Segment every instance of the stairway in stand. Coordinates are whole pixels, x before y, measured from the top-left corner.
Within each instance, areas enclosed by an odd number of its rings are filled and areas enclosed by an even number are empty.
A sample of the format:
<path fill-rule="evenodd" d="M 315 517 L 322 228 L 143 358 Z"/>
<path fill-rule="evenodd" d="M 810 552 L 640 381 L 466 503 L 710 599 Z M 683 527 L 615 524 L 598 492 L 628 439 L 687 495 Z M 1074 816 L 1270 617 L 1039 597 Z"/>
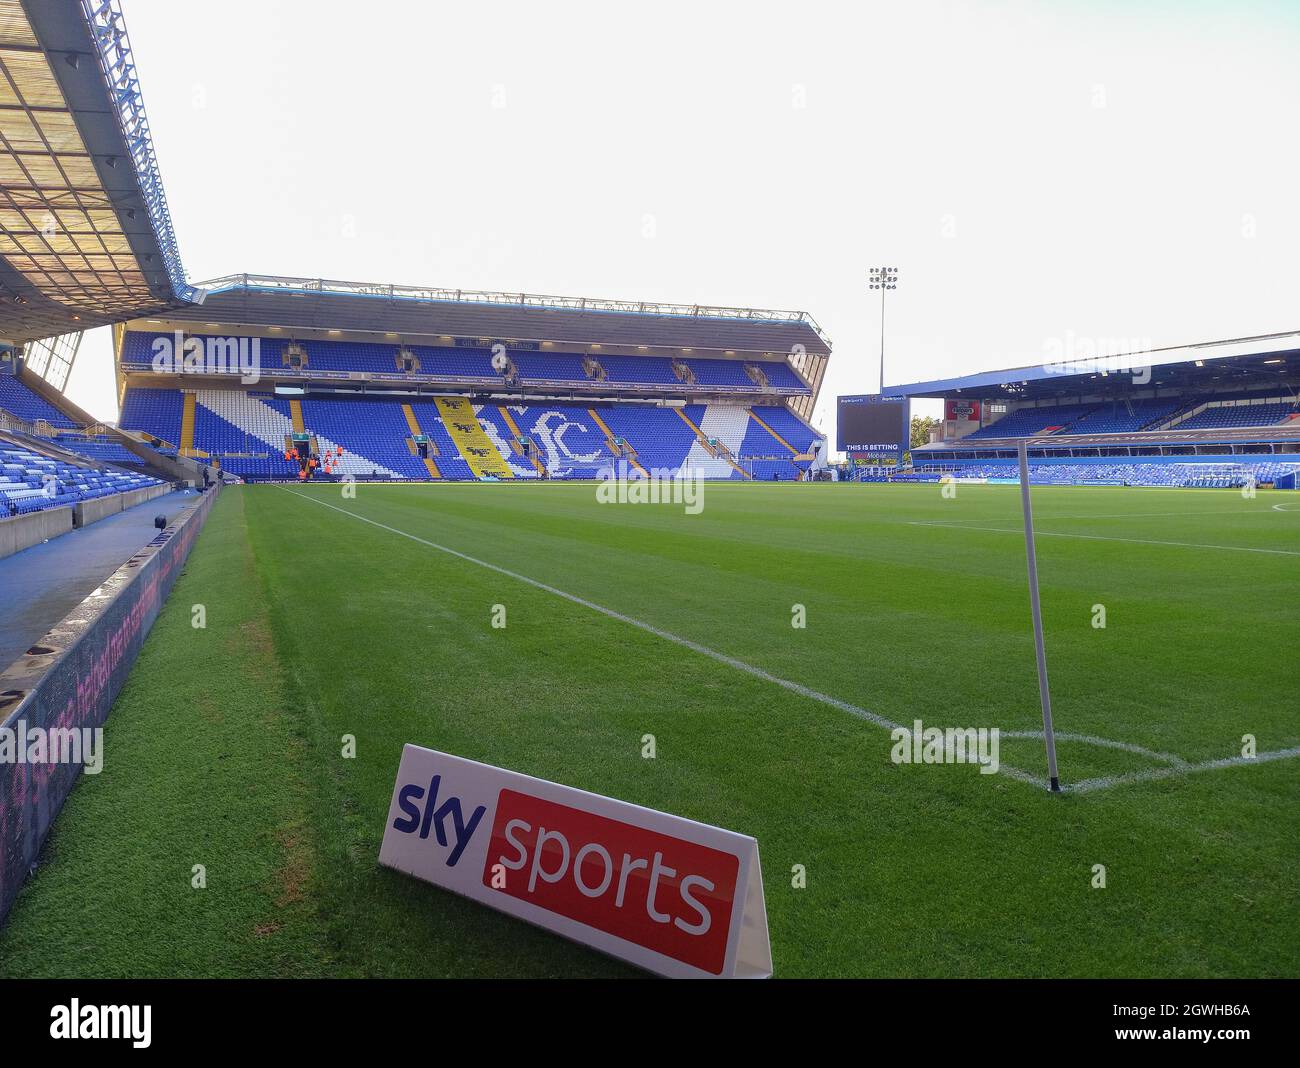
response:
<path fill-rule="evenodd" d="M 588 409 L 588 413 L 606 437 L 606 443 L 612 454 L 617 457 L 622 457 L 642 475 L 648 477 L 648 473 L 636 456 L 637 450 L 625 439 L 621 452 L 615 440 L 616 436 L 596 410 L 597 409 Z"/>
<path fill-rule="evenodd" d="M 418 448 L 413 438 L 417 436 L 425 435 L 412 408 L 409 403 L 403 403 L 402 407 L 404 416 L 413 437 L 406 439 L 412 455 L 418 455 Z M 435 462 L 431 457 L 427 456 L 423 458 L 423 463 L 431 478 L 436 480 L 443 478 Z M 427 448 L 431 450 L 436 450 L 437 446 L 430 437 Z"/>
<path fill-rule="evenodd" d="M 188 391 L 183 394 L 183 406 L 179 450 L 180 456 L 206 458 L 208 453 L 194 449 L 194 438 L 196 415 L 196 406 L 197 398 L 195 392 Z"/>

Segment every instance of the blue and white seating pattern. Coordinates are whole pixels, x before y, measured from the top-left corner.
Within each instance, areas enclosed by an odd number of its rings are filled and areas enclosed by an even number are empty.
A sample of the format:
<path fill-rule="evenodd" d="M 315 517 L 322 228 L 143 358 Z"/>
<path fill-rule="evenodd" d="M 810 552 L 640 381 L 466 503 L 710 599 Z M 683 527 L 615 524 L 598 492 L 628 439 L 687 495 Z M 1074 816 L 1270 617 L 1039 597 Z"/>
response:
<path fill-rule="evenodd" d="M 274 471 L 284 472 L 285 438 L 294 432 L 288 400 L 268 395 L 260 396 L 237 390 L 200 390 L 196 392 L 195 448 L 220 456 L 232 453 L 265 453 L 268 466 Z M 345 445 L 342 459 L 336 470 L 341 475 L 395 478 L 413 477 L 382 463 L 376 456 L 364 456 Z M 342 442 L 308 424 L 322 453 L 335 450 Z M 361 426 L 353 425 L 341 407 L 336 411 L 343 419 L 350 439 L 360 438 Z M 235 474 L 249 473 L 239 457 L 232 462 L 223 460 L 223 467 Z M 350 401 L 343 403 L 348 406 L 366 402 Z M 403 422 L 402 433 L 407 433 Z"/>
<path fill-rule="evenodd" d="M 161 480 L 142 474 L 106 468 L 98 469 L 71 465 L 26 449 L 0 444 L 0 517 L 31 512 L 62 505 L 73 505 L 82 501 L 161 484 Z"/>
<path fill-rule="evenodd" d="M 509 419 L 496 404 L 473 406 L 479 422 L 517 478 L 538 478 L 538 468 L 525 456 L 510 421 L 532 442 L 548 478 L 597 478 L 611 470 L 617 457 L 601 425 L 602 420 L 614 437 L 622 437 L 643 469 L 672 473 L 691 472 L 706 478 L 743 480 L 753 468 L 753 477 L 795 479 L 809 464 L 794 460 L 788 449 L 807 452 L 815 433 L 784 407 L 770 406 L 755 409 L 761 419 L 789 444 L 784 445 L 739 405 L 693 405 L 679 410 L 653 405 L 606 405 L 590 408 L 578 404 L 508 405 Z M 320 452 L 344 448 L 335 474 L 396 479 L 427 479 L 430 473 L 410 449 L 410 429 L 399 398 L 310 396 L 301 399 L 305 428 L 316 438 Z M 231 474 L 252 479 L 293 477 L 294 471 L 283 458 L 286 437 L 294 432 L 290 399 L 265 390 L 196 390 L 194 447 L 214 458 Z M 182 393 L 178 390 L 131 389 L 123 404 L 122 425 L 175 443 L 181 436 Z M 431 456 L 444 479 L 474 478 L 431 398 L 407 399 L 421 429 L 432 441 Z M 726 448 L 716 457 L 700 442 L 690 424 Z"/>

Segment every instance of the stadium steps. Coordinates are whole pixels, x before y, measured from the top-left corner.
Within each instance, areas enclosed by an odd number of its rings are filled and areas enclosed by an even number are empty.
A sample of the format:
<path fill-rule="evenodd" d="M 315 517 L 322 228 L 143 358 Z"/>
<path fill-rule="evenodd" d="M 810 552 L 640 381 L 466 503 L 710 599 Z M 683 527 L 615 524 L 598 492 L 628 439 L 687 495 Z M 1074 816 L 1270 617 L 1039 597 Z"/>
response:
<path fill-rule="evenodd" d="M 197 400 L 196 393 L 187 390 L 183 395 L 182 419 L 179 451 L 182 456 L 207 458 L 208 454 L 194 448 L 195 412 Z"/>
<path fill-rule="evenodd" d="M 749 415 L 756 423 L 770 434 L 774 439 L 791 453 L 792 457 L 796 457 L 800 455 L 798 451 L 795 447 L 754 412 L 752 408 L 747 410 Z"/>
<path fill-rule="evenodd" d="M 305 422 L 303 416 L 301 401 L 295 398 L 290 400 L 290 409 L 293 431 L 300 434 L 306 432 Z"/>
<path fill-rule="evenodd" d="M 689 427 L 695 435 L 698 443 L 709 455 L 716 458 L 717 452 L 715 448 L 709 444 L 702 431 L 699 426 L 689 418 L 681 408 L 672 408 L 677 417 Z"/>
<path fill-rule="evenodd" d="M 418 419 L 410 403 L 403 403 L 402 408 L 405 419 L 412 436 L 406 439 L 408 449 L 412 455 L 418 456 L 418 449 L 413 437 L 421 435 L 427 437 L 427 449 L 433 455 L 421 458 L 423 464 L 431 479 L 439 480 L 443 477 L 432 456 L 438 454 L 438 447 L 432 436 L 426 434 L 419 424 Z"/>
<path fill-rule="evenodd" d="M 469 401 L 462 397 L 437 397 L 435 401 L 444 424 L 452 440 L 475 476 L 480 478 L 487 476 L 503 479 L 513 479 L 515 474 L 479 422 Z"/>
<path fill-rule="evenodd" d="M 435 462 L 430 456 L 419 457 L 419 452 L 416 443 L 411 437 L 405 438 L 408 451 L 412 456 L 420 458 L 426 470 L 432 479 L 441 479 L 442 475 Z M 429 444 L 430 449 L 435 447 L 431 438 Z"/>
<path fill-rule="evenodd" d="M 424 433 L 412 408 L 409 403 L 403 403 L 402 408 L 403 414 L 409 429 L 412 435 L 422 435 Z"/>
<path fill-rule="evenodd" d="M 606 443 L 612 454 L 617 457 L 622 455 L 644 476 L 648 477 L 648 473 L 637 458 L 637 451 L 633 445 L 625 439 L 622 453 L 615 441 L 616 435 L 595 409 L 588 409 L 588 414 L 604 434 L 606 438 Z"/>
<path fill-rule="evenodd" d="M 514 436 L 515 441 L 519 441 L 524 437 L 514 418 L 507 407 L 503 405 L 498 408 L 506 424 Z M 540 477 L 546 477 L 546 472 L 544 467 L 534 450 L 527 456 Z"/>

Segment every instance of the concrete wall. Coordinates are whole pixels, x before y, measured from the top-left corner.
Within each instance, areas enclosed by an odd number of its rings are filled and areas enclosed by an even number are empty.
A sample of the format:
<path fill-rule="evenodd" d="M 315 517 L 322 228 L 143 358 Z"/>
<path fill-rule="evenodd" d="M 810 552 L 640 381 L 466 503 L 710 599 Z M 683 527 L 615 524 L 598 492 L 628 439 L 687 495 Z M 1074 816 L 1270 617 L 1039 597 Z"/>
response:
<path fill-rule="evenodd" d="M 160 485 L 143 488 L 81 502 L 74 506 L 73 526 L 79 528 L 171 492 L 172 487 L 165 483 Z"/>
<path fill-rule="evenodd" d="M 24 549 L 73 530 L 73 507 L 61 506 L 23 515 L 0 519 L 0 559 Z"/>
<path fill-rule="evenodd" d="M 171 492 L 173 487 L 166 483 L 82 502 L 74 506 L 61 506 L 23 515 L 0 519 L 0 559 L 27 548 L 125 510 Z"/>
<path fill-rule="evenodd" d="M 120 429 L 109 429 L 108 436 L 117 441 L 164 477 L 196 487 L 202 483 L 202 464 L 191 458 L 173 458 L 164 456 L 152 449 L 141 440 L 150 437 L 138 431 L 124 431 Z"/>
<path fill-rule="evenodd" d="M 73 524 L 75 528 L 80 528 L 122 511 L 122 499 L 126 494 L 115 494 L 110 496 L 98 498 L 80 502 L 73 507 Z"/>
<path fill-rule="evenodd" d="M 196 497 L 157 538 L 111 575 L 60 623 L 36 643 L 43 651 L 27 654 L 0 672 L 0 727 L 7 731 L 96 728 L 101 727 L 178 575 L 219 490 Z M 0 924 L 34 863 L 54 819 L 85 765 L 73 762 L 30 764 L 0 761 Z"/>

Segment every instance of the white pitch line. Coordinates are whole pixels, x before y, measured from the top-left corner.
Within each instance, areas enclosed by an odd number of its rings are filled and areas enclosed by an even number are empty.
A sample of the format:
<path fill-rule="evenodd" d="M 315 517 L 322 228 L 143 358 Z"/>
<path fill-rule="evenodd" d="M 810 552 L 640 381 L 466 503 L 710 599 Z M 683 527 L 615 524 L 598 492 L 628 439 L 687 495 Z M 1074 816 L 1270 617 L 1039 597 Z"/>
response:
<path fill-rule="evenodd" d="M 1188 543 L 1172 541 L 1045 531 L 1037 528 L 1034 534 L 1039 537 L 1055 537 L 1149 545 L 1289 556 L 1300 556 L 1300 551 L 1201 543 Z M 1015 534 L 1024 534 L 1020 528 L 1002 528 L 967 526 L 956 524 L 913 521 L 909 525 L 948 529 Z"/>
<path fill-rule="evenodd" d="M 1184 512 L 1134 513 L 1095 513 L 1054 515 L 1044 514 L 1040 516 L 1036 514 L 1036 521 L 1088 519 L 1164 518 L 1182 518 L 1188 516 L 1223 515 L 1269 515 L 1273 511 L 1287 511 L 1286 505 L 1273 505 L 1271 509 L 1224 509 Z M 960 524 L 987 522 L 987 519 L 914 521 L 914 525 L 925 525 L 946 526 Z"/>
<path fill-rule="evenodd" d="M 513 579 L 634 627 L 801 696 L 830 706 L 890 731 L 902 728 L 901 724 L 842 700 L 772 674 L 762 669 L 693 641 L 526 576 L 286 487 L 289 493 L 349 517 Z M 1300 756 L 1300 748 L 1259 754 L 1254 760 L 1241 757 L 1195 765 L 1188 764 L 1176 756 L 1156 753 L 1130 744 L 1084 735 L 1057 735 L 1070 740 L 1127 750 L 1171 762 L 1170 766 L 1126 775 L 1088 780 L 1073 785 L 1063 784 L 1064 792 L 1085 792 L 1133 781 L 1143 781 L 1189 772 Z M 1047 790 L 1049 784 L 1045 778 L 1003 763 L 998 774 Z M 1042 737 L 1042 732 L 1004 732 L 1010 737 Z"/>
<path fill-rule="evenodd" d="M 1259 753 L 1254 757 L 1237 756 L 1191 764 L 1147 769 L 1114 776 L 1101 777 L 1063 785 L 1063 792 L 1082 793 L 1105 789 L 1124 784 L 1153 781 L 1187 774 L 1296 758 L 1300 756 L 1300 746 L 1279 750 Z"/>
<path fill-rule="evenodd" d="M 1135 744 L 1088 735 L 1070 732 L 1055 732 L 1055 736 L 1058 740 L 1084 743 L 1100 747 L 1121 750 L 1138 755 L 1176 767 L 1189 767 L 1188 762 L 1174 754 L 1150 750 Z M 1031 739 L 1044 740 L 1043 730 L 1002 730 L 999 735 L 1004 738 Z"/>
<path fill-rule="evenodd" d="M 1056 739 L 1080 742 L 1103 747 L 1123 750 L 1152 759 L 1166 762 L 1167 766 L 1134 771 L 1111 776 L 1102 776 L 1062 785 L 1062 791 L 1069 793 L 1085 793 L 1130 783 L 1153 781 L 1197 772 L 1276 761 L 1300 757 L 1300 746 L 1258 753 L 1253 757 L 1236 756 L 1191 763 L 1175 755 L 1146 749 L 1139 746 L 1088 735 L 1057 732 Z M 1001 737 L 1040 740 L 1044 738 L 1044 731 L 1001 731 Z"/>

